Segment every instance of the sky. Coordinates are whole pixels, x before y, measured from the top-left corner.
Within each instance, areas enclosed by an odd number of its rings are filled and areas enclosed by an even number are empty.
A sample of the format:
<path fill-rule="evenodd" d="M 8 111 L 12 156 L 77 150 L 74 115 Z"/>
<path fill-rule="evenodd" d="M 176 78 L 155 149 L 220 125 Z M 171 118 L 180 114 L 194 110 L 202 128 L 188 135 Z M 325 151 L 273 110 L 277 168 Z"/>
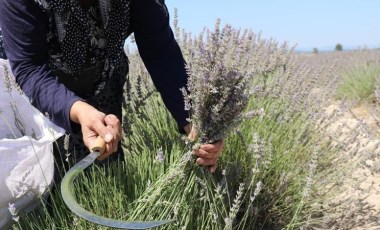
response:
<path fill-rule="evenodd" d="M 250 29 L 254 32 L 259 33 L 265 38 L 273 38 L 281 43 L 287 41 L 291 45 L 296 45 L 297 50 L 311 50 L 314 48 L 321 50 L 327 50 L 334 49 L 336 44 L 342 44 L 343 49 L 364 48 L 380 48 L 380 0 L 259 0 L 166 0 L 165 2 L 169 10 L 172 20 L 174 13 L 174 8 L 177 8 L 179 17 L 179 26 L 197 35 L 204 27 L 213 28 L 217 18 L 220 18 L 222 24 L 231 24 L 234 28 Z"/>

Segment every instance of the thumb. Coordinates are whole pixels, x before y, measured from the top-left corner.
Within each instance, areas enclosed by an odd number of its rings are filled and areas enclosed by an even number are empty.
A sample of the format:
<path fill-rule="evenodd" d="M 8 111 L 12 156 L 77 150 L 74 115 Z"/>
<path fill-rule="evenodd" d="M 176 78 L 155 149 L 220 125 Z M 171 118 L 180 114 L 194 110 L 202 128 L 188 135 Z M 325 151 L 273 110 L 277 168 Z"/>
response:
<path fill-rule="evenodd" d="M 100 121 L 99 121 L 94 124 L 94 126 L 95 132 L 104 139 L 104 141 L 108 143 L 114 138 L 111 132 L 107 128 L 105 124 Z"/>

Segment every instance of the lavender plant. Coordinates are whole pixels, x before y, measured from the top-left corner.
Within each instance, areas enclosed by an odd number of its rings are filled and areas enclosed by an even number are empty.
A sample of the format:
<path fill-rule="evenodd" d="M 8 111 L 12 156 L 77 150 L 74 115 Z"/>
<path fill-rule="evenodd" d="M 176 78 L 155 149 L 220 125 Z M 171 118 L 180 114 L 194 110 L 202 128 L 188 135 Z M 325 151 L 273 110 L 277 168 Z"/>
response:
<path fill-rule="evenodd" d="M 301 200 L 302 183 L 289 186 L 290 181 L 297 181 L 299 176 L 307 175 L 310 183 L 312 176 L 302 173 L 307 167 L 294 168 L 298 154 L 304 154 L 316 144 L 316 140 L 308 135 L 309 123 L 306 118 L 319 109 L 325 97 L 322 93 L 318 103 L 311 104 L 312 90 L 319 78 L 318 72 L 313 71 L 305 65 L 298 64 L 293 54 L 287 50 L 287 44 L 280 46 L 273 40 L 263 40 L 252 32 L 236 30 L 227 25 L 220 31 L 219 20 L 213 32 L 205 30 L 206 40 L 202 35 L 190 42 L 186 40 L 186 46 L 191 48 L 184 53 L 189 54 L 188 69 L 190 77 L 187 89 L 182 89 L 185 99 L 186 108 L 190 114 L 190 119 L 199 134 L 199 143 L 223 139 L 229 134 L 224 155 L 220 163 L 220 170 L 214 175 L 209 175 L 191 161 L 192 144 L 183 151 L 184 156 L 175 161 L 166 172 L 147 188 L 131 206 L 130 218 L 156 219 L 173 218 L 177 220 L 176 225 L 166 228 L 203 229 L 244 229 L 250 226 L 265 226 L 280 227 L 275 222 L 291 223 L 294 227 L 300 219 L 299 215 L 305 206 Z M 293 198 L 294 209 L 279 212 L 278 207 L 288 207 L 286 203 L 278 199 L 283 192 Z M 294 143 L 287 146 L 282 143 L 291 132 L 299 133 Z M 273 164 L 282 164 L 282 171 L 275 170 Z M 312 185 L 308 185 L 303 191 L 310 191 Z M 242 119 L 248 109 L 247 120 Z M 280 174 L 285 175 L 279 184 Z M 270 217 L 265 215 L 266 211 L 272 213 Z M 279 122 L 281 116 L 288 117 Z M 264 116 L 266 110 L 271 113 Z M 269 174 L 274 178 L 266 178 Z M 239 126 L 238 131 L 232 131 Z"/>
<path fill-rule="evenodd" d="M 176 130 L 176 125 L 153 87 L 138 55 L 129 54 L 131 62 L 130 83 L 126 96 L 127 100 L 124 113 L 128 119 L 129 126 L 125 136 L 126 163 L 114 163 L 107 169 L 95 168 L 76 185 L 78 200 L 84 207 L 104 216 L 126 220 L 176 219 L 175 223 L 162 228 L 167 229 L 326 229 L 333 228 L 342 229 L 360 225 L 361 221 L 349 217 L 353 213 L 360 212 L 364 214 L 370 211 L 365 200 L 368 193 L 361 190 L 354 194 L 364 193 L 355 203 L 347 197 L 337 198 L 343 190 L 350 191 L 345 183 L 353 158 L 378 151 L 380 145 L 372 145 L 374 136 L 362 122 L 356 122 L 354 126 L 347 122 L 335 129 L 334 125 L 349 109 L 341 102 L 338 110 L 328 113 L 327 105 L 332 104 L 341 69 L 335 65 L 331 67 L 324 62 L 341 63 L 351 58 L 350 63 L 360 62 L 360 55 L 326 54 L 313 55 L 314 60 L 295 54 L 286 43 L 278 44 L 274 39 L 262 39 L 260 35 L 247 30 L 237 30 L 228 25 L 220 29 L 219 20 L 214 31 L 205 30 L 196 38 L 179 28 L 174 29 L 178 40 L 187 61 L 190 78 L 187 89 L 183 89 L 190 119 L 199 133 L 199 142 L 213 141 L 226 138 L 225 148 L 220 160 L 218 169 L 212 176 L 192 161 L 193 144 L 183 140 Z M 53 226 L 64 229 L 96 229 L 100 227 L 75 217 L 65 208 L 59 195 L 54 193 L 52 211 L 42 218 L 36 215 L 24 219 L 20 217 L 19 223 L 22 229 L 47 229 Z M 371 214 L 364 221 L 370 223 L 377 215 Z M 358 150 L 368 142 L 371 148 Z M 379 111 L 376 107 L 373 111 L 375 119 Z M 374 161 L 377 155 L 371 154 L 372 158 L 364 159 Z M 335 61 L 336 55 L 340 55 L 340 62 Z M 350 186 L 359 185 L 350 180 Z M 363 140 L 363 132 L 367 138 Z"/>

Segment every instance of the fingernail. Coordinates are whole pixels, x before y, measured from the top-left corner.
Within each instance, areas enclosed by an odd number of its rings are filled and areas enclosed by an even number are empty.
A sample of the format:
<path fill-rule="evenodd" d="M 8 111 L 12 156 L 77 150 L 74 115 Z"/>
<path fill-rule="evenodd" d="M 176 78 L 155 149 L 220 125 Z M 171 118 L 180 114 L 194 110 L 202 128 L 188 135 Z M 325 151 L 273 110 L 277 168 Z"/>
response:
<path fill-rule="evenodd" d="M 108 133 L 109 134 L 106 134 L 104 139 L 106 143 L 107 142 L 110 142 L 111 141 L 113 137 L 112 134 Z"/>

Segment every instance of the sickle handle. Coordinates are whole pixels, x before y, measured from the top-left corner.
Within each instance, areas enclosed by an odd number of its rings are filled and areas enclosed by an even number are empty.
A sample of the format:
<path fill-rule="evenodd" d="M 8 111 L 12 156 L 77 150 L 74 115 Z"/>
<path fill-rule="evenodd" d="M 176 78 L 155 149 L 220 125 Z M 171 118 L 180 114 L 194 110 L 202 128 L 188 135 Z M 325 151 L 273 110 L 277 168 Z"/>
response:
<path fill-rule="evenodd" d="M 93 143 L 93 145 L 91 149 L 93 152 L 97 151 L 101 154 L 99 155 L 103 154 L 106 149 L 106 143 L 104 139 L 100 136 L 98 136 L 96 140 Z"/>

